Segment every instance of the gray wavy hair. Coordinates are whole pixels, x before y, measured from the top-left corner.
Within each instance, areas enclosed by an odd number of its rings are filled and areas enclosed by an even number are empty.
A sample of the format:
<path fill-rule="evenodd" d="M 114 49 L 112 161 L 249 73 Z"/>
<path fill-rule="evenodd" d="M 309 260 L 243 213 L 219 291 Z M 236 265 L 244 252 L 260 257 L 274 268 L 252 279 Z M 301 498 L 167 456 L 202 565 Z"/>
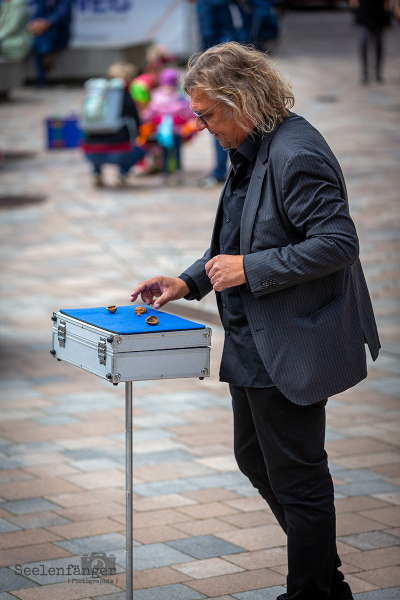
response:
<path fill-rule="evenodd" d="M 292 108 L 295 102 L 290 83 L 285 79 L 275 63 L 264 54 L 253 47 L 234 42 L 226 42 L 212 47 L 203 53 L 196 54 L 190 57 L 188 64 L 188 73 L 183 76 L 183 91 L 190 97 L 194 90 L 203 91 L 213 100 L 223 103 L 229 115 L 233 116 L 239 126 L 249 134 L 256 126 L 261 133 L 266 133 L 271 131 L 288 116 L 288 109 Z M 253 127 L 248 126 L 249 121 Z"/>

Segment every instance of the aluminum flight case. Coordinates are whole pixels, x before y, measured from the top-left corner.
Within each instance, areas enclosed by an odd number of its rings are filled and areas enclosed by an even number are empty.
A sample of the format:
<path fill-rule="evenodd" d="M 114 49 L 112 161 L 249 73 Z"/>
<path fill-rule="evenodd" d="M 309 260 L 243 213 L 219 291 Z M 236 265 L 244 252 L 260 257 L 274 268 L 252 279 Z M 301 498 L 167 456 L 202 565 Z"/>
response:
<path fill-rule="evenodd" d="M 130 381 L 195 377 L 204 378 L 210 375 L 210 362 L 211 329 L 203 325 L 148 307 L 146 313 L 139 316 L 135 313 L 135 305 L 119 306 L 113 315 L 105 307 L 63 310 L 53 313 L 52 348 L 50 352 L 55 358 L 72 364 L 108 380 L 112 383 Z M 149 316 L 157 316 L 159 323 L 155 325 L 148 325 L 145 319 Z"/>

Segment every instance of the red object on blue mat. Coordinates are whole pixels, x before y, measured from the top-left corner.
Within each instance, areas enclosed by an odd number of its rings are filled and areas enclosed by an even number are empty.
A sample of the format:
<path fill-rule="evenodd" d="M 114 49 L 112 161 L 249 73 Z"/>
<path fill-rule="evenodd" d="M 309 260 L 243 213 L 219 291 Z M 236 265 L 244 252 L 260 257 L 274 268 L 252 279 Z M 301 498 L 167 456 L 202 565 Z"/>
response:
<path fill-rule="evenodd" d="M 205 325 L 193 322 L 146 306 L 147 312 L 138 317 L 134 310 L 138 306 L 133 304 L 126 306 L 118 306 L 116 313 L 110 313 L 105 307 L 74 309 L 64 309 L 60 310 L 61 313 L 74 318 L 87 324 L 93 325 L 117 334 L 135 334 L 201 329 L 205 328 Z M 147 325 L 146 318 L 151 315 L 155 315 L 159 320 L 158 325 Z"/>

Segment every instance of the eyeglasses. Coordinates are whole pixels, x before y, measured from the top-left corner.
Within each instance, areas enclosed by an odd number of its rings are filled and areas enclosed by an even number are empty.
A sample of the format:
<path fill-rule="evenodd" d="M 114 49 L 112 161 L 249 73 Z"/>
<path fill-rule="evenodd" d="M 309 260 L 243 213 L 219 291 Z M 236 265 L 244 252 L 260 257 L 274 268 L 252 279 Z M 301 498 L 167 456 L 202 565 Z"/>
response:
<path fill-rule="evenodd" d="M 206 121 L 203 117 L 203 115 L 204 115 L 221 102 L 219 100 L 217 103 L 212 106 L 204 112 L 201 115 L 196 112 L 190 107 L 195 116 L 201 120 L 207 127 L 208 125 Z"/>

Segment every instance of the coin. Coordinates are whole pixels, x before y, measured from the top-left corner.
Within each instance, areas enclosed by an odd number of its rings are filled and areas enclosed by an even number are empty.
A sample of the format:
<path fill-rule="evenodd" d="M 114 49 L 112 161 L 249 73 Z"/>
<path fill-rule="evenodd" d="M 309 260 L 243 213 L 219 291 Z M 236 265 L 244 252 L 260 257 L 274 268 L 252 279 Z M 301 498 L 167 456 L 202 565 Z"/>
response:
<path fill-rule="evenodd" d="M 146 323 L 150 325 L 157 325 L 159 322 L 158 318 L 155 316 L 153 315 L 146 318 Z"/>
<path fill-rule="evenodd" d="M 117 310 L 117 306 L 115 305 L 111 305 L 107 307 L 107 310 L 111 313 L 115 313 Z"/>
<path fill-rule="evenodd" d="M 140 318 L 141 314 L 143 314 L 147 312 L 147 308 L 143 306 L 137 306 L 134 310 L 134 311 Z"/>

